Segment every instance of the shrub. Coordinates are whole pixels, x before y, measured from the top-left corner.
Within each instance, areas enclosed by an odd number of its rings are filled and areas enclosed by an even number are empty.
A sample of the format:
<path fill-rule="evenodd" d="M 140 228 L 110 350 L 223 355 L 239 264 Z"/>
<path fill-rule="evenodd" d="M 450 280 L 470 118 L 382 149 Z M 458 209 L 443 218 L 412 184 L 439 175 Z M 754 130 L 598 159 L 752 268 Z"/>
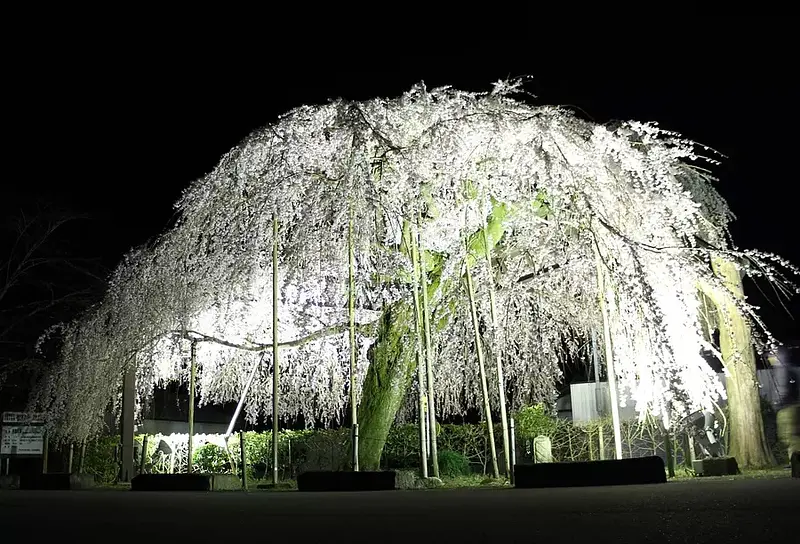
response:
<path fill-rule="evenodd" d="M 534 406 L 527 406 L 520 409 L 515 416 L 515 423 L 517 435 L 523 439 L 532 439 L 540 435 L 547 436 L 552 438 L 558 426 L 558 421 L 543 404 L 538 404 Z"/>
<path fill-rule="evenodd" d="M 205 444 L 196 450 L 193 455 L 193 465 L 194 471 L 204 473 L 231 473 L 231 468 L 230 459 L 226 451 L 222 448 L 214 444 Z"/>
<path fill-rule="evenodd" d="M 119 444 L 119 438 L 116 436 L 102 436 L 90 441 L 86 444 L 85 455 L 85 459 L 82 463 L 83 467 L 83 472 L 94 476 L 95 481 L 100 484 L 112 484 L 118 479 L 120 468 L 120 463 L 116 456 L 116 449 Z"/>
<path fill-rule="evenodd" d="M 465 456 L 457 452 L 449 450 L 443 450 L 438 453 L 438 459 L 440 475 L 450 477 L 456 477 L 470 474 L 470 462 Z"/>

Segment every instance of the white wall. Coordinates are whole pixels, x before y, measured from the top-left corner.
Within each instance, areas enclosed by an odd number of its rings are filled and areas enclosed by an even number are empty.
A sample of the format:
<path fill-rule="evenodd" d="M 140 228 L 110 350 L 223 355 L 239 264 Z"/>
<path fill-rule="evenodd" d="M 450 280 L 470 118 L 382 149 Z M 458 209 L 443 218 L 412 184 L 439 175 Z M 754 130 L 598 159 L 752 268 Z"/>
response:
<path fill-rule="evenodd" d="M 610 415 L 610 399 L 607 382 L 570 384 L 570 391 L 572 414 L 572 420 L 577 423 L 586 423 L 600 418 L 598 408 L 605 409 L 605 414 Z M 782 404 L 784 392 L 780 382 L 785 379 L 772 369 L 757 370 L 757 376 L 760 387 L 760 393 L 762 397 L 776 407 Z M 636 419 L 637 415 L 631 403 L 626 407 L 620 407 L 620 416 L 622 420 Z M 726 380 L 724 374 L 717 374 L 724 386 Z M 724 407 L 727 402 L 724 401 L 719 404 Z"/>

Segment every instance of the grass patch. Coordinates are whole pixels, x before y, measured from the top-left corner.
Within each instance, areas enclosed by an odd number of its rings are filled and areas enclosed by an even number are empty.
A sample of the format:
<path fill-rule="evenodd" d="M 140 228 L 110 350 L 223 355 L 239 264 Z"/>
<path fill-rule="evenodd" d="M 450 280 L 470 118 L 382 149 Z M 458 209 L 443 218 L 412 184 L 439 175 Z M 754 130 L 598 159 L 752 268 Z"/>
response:
<path fill-rule="evenodd" d="M 486 488 L 507 487 L 511 485 L 506 478 L 501 478 L 496 480 L 485 475 L 479 474 L 466 475 L 449 477 L 442 477 L 443 488 Z"/>
<path fill-rule="evenodd" d="M 265 479 L 261 480 L 248 480 L 248 491 L 269 492 L 297 491 L 297 484 L 295 480 L 287 480 L 279 482 L 277 486 L 273 485 L 272 479 Z"/>
<path fill-rule="evenodd" d="M 688 480 L 700 481 L 709 480 L 709 481 L 732 480 L 755 479 L 772 479 L 787 478 L 791 476 L 791 470 L 784 467 L 773 467 L 761 469 L 743 469 L 740 474 L 736 475 L 716 476 L 707 476 L 699 477 L 695 475 L 694 471 L 685 467 L 676 467 L 675 472 L 675 477 L 668 481 L 690 481 Z"/>
<path fill-rule="evenodd" d="M 98 490 L 121 491 L 130 491 L 131 487 L 131 483 L 117 482 L 119 483 L 114 483 L 96 484 L 93 489 Z"/>

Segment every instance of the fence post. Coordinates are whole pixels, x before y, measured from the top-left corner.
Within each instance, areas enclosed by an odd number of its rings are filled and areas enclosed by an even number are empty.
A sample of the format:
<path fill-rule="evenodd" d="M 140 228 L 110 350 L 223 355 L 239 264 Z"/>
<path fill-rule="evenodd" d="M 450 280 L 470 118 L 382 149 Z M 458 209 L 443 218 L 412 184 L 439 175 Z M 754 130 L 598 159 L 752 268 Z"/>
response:
<path fill-rule="evenodd" d="M 83 473 L 84 471 L 86 451 L 86 444 L 87 440 L 85 439 L 84 439 L 81 444 L 80 459 L 78 471 L 79 473 Z"/>
<path fill-rule="evenodd" d="M 664 438 L 665 452 L 667 460 L 667 466 L 668 474 L 669 478 L 675 478 L 675 459 L 673 453 L 672 443 L 671 438 L 669 431 L 665 429 L 663 434 Z"/>
<path fill-rule="evenodd" d="M 289 472 L 288 476 L 289 480 L 294 478 L 294 474 L 292 462 L 292 442 L 290 438 L 287 439 L 288 443 L 288 472 Z"/>
<path fill-rule="evenodd" d="M 43 440 L 43 445 L 42 468 L 42 473 L 45 474 L 48 472 L 49 448 L 49 437 L 46 431 Z"/>
<path fill-rule="evenodd" d="M 240 459 L 242 470 L 242 487 L 244 491 L 248 491 L 247 470 L 247 459 L 246 452 L 245 435 L 243 430 L 240 430 L 239 434 L 240 436 Z"/>
<path fill-rule="evenodd" d="M 139 474 L 143 474 L 145 470 L 147 454 L 148 444 L 148 435 L 145 434 L 143 437 L 142 450 L 140 458 Z"/>

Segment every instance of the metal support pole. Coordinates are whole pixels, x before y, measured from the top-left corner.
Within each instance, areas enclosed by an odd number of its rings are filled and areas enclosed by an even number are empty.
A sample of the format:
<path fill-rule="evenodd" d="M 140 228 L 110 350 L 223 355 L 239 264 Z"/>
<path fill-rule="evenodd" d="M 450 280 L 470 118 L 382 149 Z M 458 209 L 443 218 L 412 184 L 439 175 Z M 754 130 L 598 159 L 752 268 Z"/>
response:
<path fill-rule="evenodd" d="M 70 442 L 68 450 L 67 471 L 68 474 L 71 474 L 72 472 L 74 453 L 74 445 Z"/>
<path fill-rule="evenodd" d="M 233 416 L 224 436 L 226 439 L 233 434 L 234 427 L 243 407 L 245 399 L 254 380 L 255 376 L 263 361 L 265 354 L 263 351 L 262 354 L 258 362 L 253 367 L 241 395 Z"/>

